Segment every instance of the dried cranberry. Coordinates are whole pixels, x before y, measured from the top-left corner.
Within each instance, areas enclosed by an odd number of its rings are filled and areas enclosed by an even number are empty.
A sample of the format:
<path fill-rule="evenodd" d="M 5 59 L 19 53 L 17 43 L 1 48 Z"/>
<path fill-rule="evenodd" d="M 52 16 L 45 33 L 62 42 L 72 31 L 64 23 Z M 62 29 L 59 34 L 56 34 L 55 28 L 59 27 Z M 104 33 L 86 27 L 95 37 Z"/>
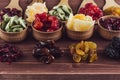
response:
<path fill-rule="evenodd" d="M 101 10 L 96 6 L 91 3 L 87 3 L 85 6 L 85 7 L 80 8 L 79 13 L 80 13 L 91 16 L 93 19 L 94 20 L 96 20 L 103 16 L 103 14 L 102 10 Z"/>
<path fill-rule="evenodd" d="M 105 28 L 109 30 L 120 30 L 120 19 L 119 18 L 111 17 L 109 18 L 103 19 L 102 17 L 100 20 L 100 24 Z"/>
<path fill-rule="evenodd" d="M 0 61 L 3 62 L 9 62 L 10 63 L 17 60 L 23 56 L 23 52 L 14 46 L 6 44 L 0 47 Z"/>

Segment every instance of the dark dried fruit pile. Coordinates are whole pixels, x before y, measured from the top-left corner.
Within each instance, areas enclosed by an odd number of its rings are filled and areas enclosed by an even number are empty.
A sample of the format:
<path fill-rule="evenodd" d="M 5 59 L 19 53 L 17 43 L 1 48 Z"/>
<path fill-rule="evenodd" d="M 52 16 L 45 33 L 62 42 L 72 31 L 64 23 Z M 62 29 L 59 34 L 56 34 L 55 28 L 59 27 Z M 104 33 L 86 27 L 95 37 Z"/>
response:
<path fill-rule="evenodd" d="M 105 50 L 104 53 L 109 57 L 115 59 L 120 59 L 120 38 L 114 37 L 112 40 L 112 41 Z"/>
<path fill-rule="evenodd" d="M 33 55 L 35 58 L 43 63 L 49 64 L 55 60 L 53 59 L 56 59 L 62 56 L 63 52 L 64 51 L 60 50 L 60 48 L 55 46 L 55 42 L 51 40 L 46 40 L 48 41 L 41 41 L 37 43 L 33 50 Z"/>
<path fill-rule="evenodd" d="M 105 29 L 112 30 L 120 30 L 120 18 L 111 17 L 109 18 L 105 18 L 107 19 L 101 18 L 100 21 L 101 27 L 102 25 Z"/>
<path fill-rule="evenodd" d="M 14 61 L 16 61 L 22 57 L 23 56 L 23 52 L 14 46 L 6 44 L 0 47 L 0 61 L 2 62 L 6 62 L 10 63 Z"/>

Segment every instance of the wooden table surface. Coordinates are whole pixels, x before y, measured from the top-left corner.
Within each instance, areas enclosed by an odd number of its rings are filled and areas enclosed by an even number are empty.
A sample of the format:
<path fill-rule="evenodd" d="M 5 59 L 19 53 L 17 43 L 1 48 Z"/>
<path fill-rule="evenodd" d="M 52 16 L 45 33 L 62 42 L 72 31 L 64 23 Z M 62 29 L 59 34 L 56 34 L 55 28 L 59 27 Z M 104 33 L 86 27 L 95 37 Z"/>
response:
<path fill-rule="evenodd" d="M 96 32 L 94 34 L 88 41 L 92 41 L 96 42 L 98 46 L 98 51 L 97 49 L 98 55 L 98 59 L 96 62 L 92 63 L 87 63 L 83 62 L 79 63 L 74 63 L 72 59 L 72 57 L 69 52 L 68 46 L 72 43 L 76 43 L 80 41 L 78 41 L 70 40 L 70 39 L 65 36 L 67 35 L 63 35 L 62 39 L 61 39 L 55 42 L 60 48 L 65 50 L 65 55 L 59 59 L 55 60 L 55 62 L 51 64 L 43 64 L 37 61 L 32 55 L 32 51 L 34 47 L 35 43 L 37 43 L 37 41 L 33 39 L 32 35 L 31 37 L 31 31 L 25 40 L 21 42 L 17 43 L 12 43 L 19 47 L 24 53 L 24 57 L 20 60 L 18 62 L 14 62 L 10 65 L 9 65 L 5 63 L 0 63 L 0 80 L 108 80 L 120 80 L 120 62 L 118 61 L 112 60 L 104 56 L 104 55 L 103 51 L 110 41 L 108 41 L 100 37 L 96 30 Z M 71 7 L 73 8 L 74 12 L 76 12 L 79 5 L 82 0 L 78 0 L 75 2 L 73 3 L 71 3 L 75 0 L 71 0 L 70 4 L 72 5 Z M 53 5 L 57 4 L 56 3 L 48 2 L 50 0 L 43 0 L 47 2 L 47 6 L 51 9 Z M 104 6 L 103 0 L 100 1 L 96 0 L 95 0 L 99 7 L 102 8 L 103 4 Z M 0 0 L 0 6 L 1 4 L 0 8 L 1 8 L 5 7 L 1 3 L 4 2 L 4 4 L 7 4 L 7 1 L 10 1 L 8 0 L 4 1 L 5 0 Z M 0 45 L 7 43 L 0 39 Z M 115 0 L 118 2 L 120 2 L 120 0 Z M 53 1 L 57 2 L 59 1 L 55 0 Z M 25 5 L 21 7 L 25 8 Z M 28 1 L 26 0 L 20 0 L 23 1 Z M 80 2 L 78 3 L 76 2 L 78 1 Z M 30 1 L 32 0 L 28 0 Z"/>
<path fill-rule="evenodd" d="M 61 40 L 56 41 L 57 46 L 58 46 L 65 50 L 65 55 L 62 57 L 56 60 L 51 64 L 44 64 L 40 62 L 37 61 L 32 55 L 32 51 L 34 47 L 35 43 L 37 43 L 37 41 L 33 39 L 33 37 L 29 35 L 27 36 L 26 40 L 23 41 L 19 43 L 12 43 L 19 47 L 24 53 L 24 57 L 20 60 L 17 62 L 13 62 L 13 63 L 9 65 L 6 63 L 0 63 L 0 79 L 3 80 L 11 79 L 12 80 L 20 80 L 20 79 L 24 80 L 28 79 L 32 80 L 37 80 L 37 78 L 41 78 L 39 80 L 43 79 L 44 77 L 44 80 L 50 79 L 51 80 L 56 80 L 56 78 L 58 78 L 57 80 L 65 79 L 66 80 L 74 80 L 72 79 L 79 80 L 107 80 L 105 79 L 114 80 L 118 80 L 120 79 L 119 74 L 120 76 L 120 66 L 119 61 L 115 61 L 110 59 L 106 57 L 105 57 L 103 52 L 104 48 L 108 45 L 110 41 L 105 40 L 99 36 L 99 35 L 96 31 L 94 34 L 88 41 L 92 41 L 96 42 L 98 46 L 98 51 L 97 49 L 98 55 L 98 59 L 96 62 L 92 63 L 87 63 L 83 62 L 79 63 L 74 63 L 72 59 L 72 57 L 69 52 L 68 46 L 72 43 L 74 42 L 75 43 L 80 41 L 77 41 L 71 40 L 64 35 Z M 2 40 L 0 40 L 0 44 L 2 45 L 6 43 Z"/>

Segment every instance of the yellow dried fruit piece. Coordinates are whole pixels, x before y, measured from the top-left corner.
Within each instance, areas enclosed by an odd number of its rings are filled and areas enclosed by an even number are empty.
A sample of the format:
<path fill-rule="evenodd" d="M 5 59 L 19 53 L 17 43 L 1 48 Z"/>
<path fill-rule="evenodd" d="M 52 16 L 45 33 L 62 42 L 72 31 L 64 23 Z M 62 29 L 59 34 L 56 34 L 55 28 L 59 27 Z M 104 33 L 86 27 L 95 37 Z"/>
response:
<path fill-rule="evenodd" d="M 73 24 L 75 32 L 76 31 L 86 31 L 90 30 L 93 26 L 94 25 L 94 21 L 87 21 L 76 19 L 74 19 L 74 24 Z"/>
<path fill-rule="evenodd" d="M 90 49 L 94 50 L 97 49 L 97 44 L 93 42 L 86 42 L 84 43 L 88 45 Z"/>
<path fill-rule="evenodd" d="M 82 56 L 85 55 L 85 52 L 80 49 L 76 49 L 76 52 L 77 54 Z"/>
<path fill-rule="evenodd" d="M 104 10 L 104 13 L 107 15 L 112 15 L 110 14 L 120 16 L 120 7 L 119 7 L 112 6 Z"/>
<path fill-rule="evenodd" d="M 73 17 L 80 20 L 85 20 L 86 16 L 83 14 L 77 14 Z"/>
<path fill-rule="evenodd" d="M 89 46 L 87 42 L 84 43 L 85 49 L 84 51 L 87 55 L 89 51 Z"/>
<path fill-rule="evenodd" d="M 81 56 L 75 53 L 73 55 L 73 60 L 78 63 L 81 61 Z"/>
<path fill-rule="evenodd" d="M 71 55 L 72 54 L 75 52 L 75 45 L 77 44 L 71 44 L 69 47 Z"/>
<path fill-rule="evenodd" d="M 95 53 L 91 55 L 89 62 L 91 63 L 97 60 L 97 53 Z"/>
<path fill-rule="evenodd" d="M 77 44 L 75 48 L 76 50 L 76 52 L 77 54 L 82 56 L 85 55 L 84 48 L 84 41 L 81 41 L 81 42 Z"/>
<path fill-rule="evenodd" d="M 70 30 L 74 30 L 73 27 L 73 20 L 74 22 L 73 14 L 70 14 L 69 18 L 66 25 L 68 26 L 66 27 Z"/>

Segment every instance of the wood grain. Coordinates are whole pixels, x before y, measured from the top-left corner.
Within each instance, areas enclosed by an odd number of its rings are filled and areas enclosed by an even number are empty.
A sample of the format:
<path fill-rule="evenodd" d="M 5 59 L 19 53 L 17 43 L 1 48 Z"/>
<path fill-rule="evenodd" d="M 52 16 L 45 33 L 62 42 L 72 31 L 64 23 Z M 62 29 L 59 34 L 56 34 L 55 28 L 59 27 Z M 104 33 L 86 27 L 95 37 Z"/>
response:
<path fill-rule="evenodd" d="M 34 59 L 32 55 L 32 51 L 34 47 L 35 43 L 37 43 L 37 42 L 32 36 L 31 32 L 30 31 L 28 36 L 27 34 L 27 38 L 23 41 L 18 43 L 10 43 L 14 45 L 15 45 L 21 49 L 24 53 L 24 57 L 20 60 L 18 62 L 14 62 L 10 65 L 9 65 L 6 63 L 0 63 L 0 80 L 108 80 L 120 80 L 120 65 L 119 61 L 115 61 L 110 59 L 106 57 L 105 56 L 103 52 L 104 48 L 108 45 L 110 41 L 104 39 L 100 37 L 96 30 L 94 33 L 94 35 L 87 41 L 92 41 L 96 42 L 98 46 L 98 51 L 97 49 L 98 54 L 98 58 L 99 57 L 97 61 L 93 63 L 87 63 L 83 62 L 79 63 L 75 63 L 72 61 L 72 57 L 70 54 L 68 47 L 71 43 L 76 43 L 80 41 L 75 41 L 68 38 L 66 34 L 63 34 L 63 36 L 60 40 L 56 41 L 57 46 L 58 46 L 65 50 L 65 52 L 64 56 L 56 60 L 55 61 L 55 62 L 49 65 L 40 63 L 35 59 Z M 75 14 L 80 5 L 82 0 L 69 0 L 69 3 Z M 49 8 L 50 9 L 60 1 L 58 0 L 44 0 Z M 31 0 L 20 0 L 20 4 L 21 4 L 23 9 L 25 10 L 27 5 L 30 4 Z M 8 4 L 9 0 L 0 0 L 0 9 L 1 9 Z M 104 4 L 104 0 L 95 0 L 95 1 L 100 8 L 102 8 Z M 7 43 L 0 39 L 0 45 Z M 120 0 L 115 0 L 119 3 L 120 3 Z"/>

